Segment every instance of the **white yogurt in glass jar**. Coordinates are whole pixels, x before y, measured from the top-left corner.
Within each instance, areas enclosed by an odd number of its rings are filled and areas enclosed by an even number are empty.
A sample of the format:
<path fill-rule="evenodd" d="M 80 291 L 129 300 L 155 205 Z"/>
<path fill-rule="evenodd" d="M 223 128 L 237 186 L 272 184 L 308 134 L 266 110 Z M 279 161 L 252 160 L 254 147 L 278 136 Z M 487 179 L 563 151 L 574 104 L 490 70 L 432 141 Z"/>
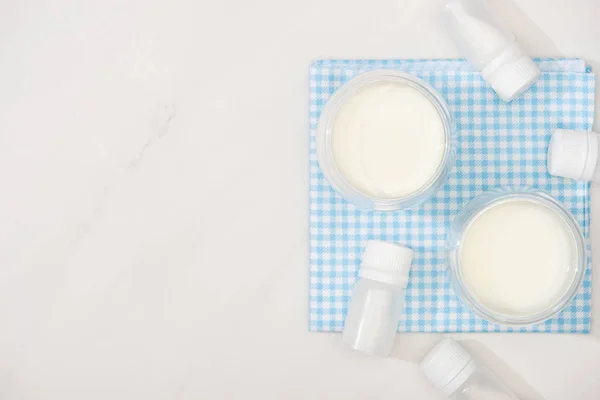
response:
<path fill-rule="evenodd" d="M 435 175 L 443 159 L 445 147 L 445 136 L 442 118 L 430 100 L 417 90 L 402 83 L 392 82 L 377 82 L 363 87 L 348 98 L 337 113 L 334 121 L 332 137 L 332 146 L 335 162 L 343 177 L 355 188 L 371 196 L 379 198 L 396 198 L 406 196 L 416 192 L 428 183 Z"/>
<path fill-rule="evenodd" d="M 429 85 L 414 76 L 394 70 L 378 70 L 359 75 L 337 90 L 325 106 L 320 119 L 317 134 L 317 154 L 321 170 L 334 189 L 345 199 L 359 207 L 386 211 L 412 207 L 428 199 L 444 183 L 453 163 L 452 146 L 453 124 L 447 105 Z"/>
<path fill-rule="evenodd" d="M 487 193 L 477 198 L 459 214 L 449 234 L 451 250 L 449 259 L 454 285 L 458 295 L 481 316 L 490 321 L 506 325 L 526 325 L 542 321 L 554 315 L 565 307 L 575 294 L 583 279 L 586 263 L 585 241 L 582 232 L 574 218 L 561 204 L 544 193 L 534 191 L 530 192 Z"/>
<path fill-rule="evenodd" d="M 575 240 L 569 228 L 560 216 L 547 207 L 532 201 L 515 199 L 499 203 L 481 212 L 470 224 L 464 233 L 462 246 L 459 256 L 459 267 L 467 286 L 486 306 L 507 314 L 519 315 L 535 313 L 546 308 L 558 299 L 572 279 L 572 270 L 577 258 Z"/>

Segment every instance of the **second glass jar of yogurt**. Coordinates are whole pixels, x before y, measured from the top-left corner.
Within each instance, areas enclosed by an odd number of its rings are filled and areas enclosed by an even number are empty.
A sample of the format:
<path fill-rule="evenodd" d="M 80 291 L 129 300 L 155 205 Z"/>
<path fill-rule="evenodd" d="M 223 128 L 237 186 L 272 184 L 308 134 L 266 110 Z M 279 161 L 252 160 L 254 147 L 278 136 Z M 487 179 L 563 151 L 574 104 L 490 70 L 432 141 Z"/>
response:
<path fill-rule="evenodd" d="M 587 264 L 587 250 L 584 235 L 575 218 L 560 202 L 540 190 L 532 189 L 507 189 L 487 192 L 473 199 L 458 215 L 448 233 L 448 259 L 450 274 L 454 289 L 461 300 L 479 316 L 491 322 L 506 326 L 525 326 L 541 322 L 555 316 L 572 301 L 583 281 Z"/>
<path fill-rule="evenodd" d="M 326 104 L 319 120 L 316 145 L 319 164 L 325 177 L 336 191 L 349 202 L 361 208 L 383 211 L 391 211 L 413 207 L 427 200 L 444 184 L 454 161 L 452 139 L 454 132 L 453 118 L 446 104 L 439 94 L 425 82 L 409 74 L 393 70 L 377 70 L 358 75 L 336 91 Z"/>

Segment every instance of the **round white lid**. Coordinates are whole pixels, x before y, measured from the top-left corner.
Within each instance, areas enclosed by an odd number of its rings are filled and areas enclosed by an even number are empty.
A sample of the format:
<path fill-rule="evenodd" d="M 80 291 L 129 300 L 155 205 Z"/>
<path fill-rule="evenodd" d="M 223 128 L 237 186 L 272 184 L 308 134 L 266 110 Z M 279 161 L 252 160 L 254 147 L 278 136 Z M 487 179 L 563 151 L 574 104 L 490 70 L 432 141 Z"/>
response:
<path fill-rule="evenodd" d="M 476 365 L 467 351 L 460 345 L 450 338 L 446 338 L 435 346 L 425 357 L 421 363 L 420 368 L 438 390 L 447 397 L 456 391 L 462 384 L 466 382 L 476 369 Z"/>
<path fill-rule="evenodd" d="M 590 131 L 581 131 L 560 129 L 556 129 L 552 136 L 548 152 L 548 170 L 550 174 L 582 181 L 590 181 L 594 174 L 598 160 L 599 144 L 598 133 Z"/>
<path fill-rule="evenodd" d="M 402 286 L 406 286 L 408 279 L 410 267 L 414 253 L 411 249 L 398 244 L 375 240 L 369 240 L 367 244 L 362 256 L 361 266 L 359 272 L 359 277 L 374 280 L 379 282 Z"/>
<path fill-rule="evenodd" d="M 516 55 L 521 52 L 519 48 L 517 52 L 511 48 L 499 56 L 481 71 L 482 76 L 506 103 L 516 98 L 532 86 L 537 80 L 541 73 L 539 69 L 533 60 L 525 54 Z"/>

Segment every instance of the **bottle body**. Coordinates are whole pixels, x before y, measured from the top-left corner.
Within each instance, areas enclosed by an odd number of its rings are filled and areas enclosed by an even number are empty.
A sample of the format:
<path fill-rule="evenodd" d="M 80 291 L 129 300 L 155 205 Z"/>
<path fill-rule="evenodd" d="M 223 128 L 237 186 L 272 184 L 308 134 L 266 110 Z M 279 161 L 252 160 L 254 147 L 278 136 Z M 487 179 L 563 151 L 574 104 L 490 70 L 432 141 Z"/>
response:
<path fill-rule="evenodd" d="M 494 375 L 486 369 L 478 366 L 472 375 L 449 397 L 454 400 L 519 400 L 517 396 L 503 383 Z"/>
<path fill-rule="evenodd" d="M 399 321 L 404 308 L 405 296 L 405 290 L 402 286 L 361 278 L 356 284 L 354 288 L 351 301 L 345 323 L 342 341 L 354 349 L 374 355 L 384 357 L 388 356 L 392 349 Z"/>
<path fill-rule="evenodd" d="M 492 15 L 484 0 L 453 0 L 447 2 L 445 8 L 442 20 L 449 35 L 456 45 L 463 56 L 474 66 L 481 71 L 493 60 L 506 50 L 516 45 L 516 41 L 513 33 L 503 27 L 497 19 Z"/>

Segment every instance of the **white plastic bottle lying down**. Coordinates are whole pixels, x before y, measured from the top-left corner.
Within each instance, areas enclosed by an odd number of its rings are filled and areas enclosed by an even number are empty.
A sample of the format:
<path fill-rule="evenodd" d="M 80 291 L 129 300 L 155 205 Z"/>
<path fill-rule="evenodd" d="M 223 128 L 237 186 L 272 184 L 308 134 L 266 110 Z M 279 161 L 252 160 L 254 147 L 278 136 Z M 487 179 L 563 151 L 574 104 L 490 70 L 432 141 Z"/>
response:
<path fill-rule="evenodd" d="M 455 341 L 448 338 L 439 343 L 429 352 L 421 363 L 420 368 L 439 391 L 447 397 L 456 400 L 519 400 L 517 396 L 502 382 L 487 369 L 477 365 L 466 350 Z"/>

